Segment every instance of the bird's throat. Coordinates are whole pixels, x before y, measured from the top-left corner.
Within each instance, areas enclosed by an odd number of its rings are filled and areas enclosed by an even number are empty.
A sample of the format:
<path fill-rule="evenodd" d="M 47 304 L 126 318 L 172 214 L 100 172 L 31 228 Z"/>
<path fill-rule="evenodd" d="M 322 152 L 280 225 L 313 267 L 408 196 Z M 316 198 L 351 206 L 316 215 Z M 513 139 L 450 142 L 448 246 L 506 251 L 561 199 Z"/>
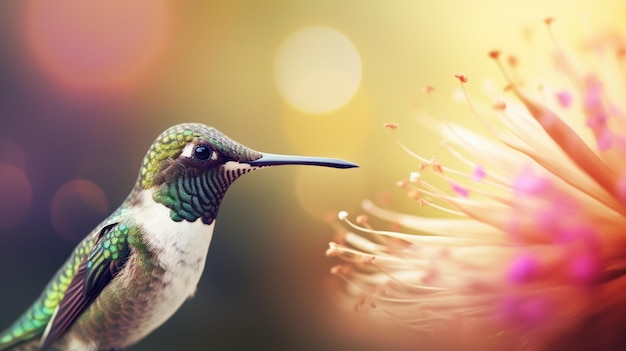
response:
<path fill-rule="evenodd" d="M 157 186 L 153 194 L 152 200 L 157 203 L 169 208 L 170 212 L 168 217 L 175 222 L 179 222 L 183 221 L 194 222 L 199 219 L 205 224 L 211 224 L 215 220 L 221 202 L 226 191 L 232 180 L 225 178 L 218 172 L 212 172 L 212 170 L 206 170 L 203 172 L 193 172 L 183 169 L 179 169 L 172 175 L 172 179 Z"/>

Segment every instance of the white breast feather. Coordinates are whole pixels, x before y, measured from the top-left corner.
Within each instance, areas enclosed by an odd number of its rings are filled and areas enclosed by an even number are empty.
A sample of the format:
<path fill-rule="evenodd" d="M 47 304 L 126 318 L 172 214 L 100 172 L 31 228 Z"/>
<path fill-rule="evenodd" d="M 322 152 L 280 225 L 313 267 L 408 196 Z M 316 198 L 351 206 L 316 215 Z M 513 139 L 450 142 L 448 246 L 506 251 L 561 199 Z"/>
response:
<path fill-rule="evenodd" d="M 150 228 L 150 232 L 145 234 L 145 240 L 151 251 L 158 253 L 158 263 L 165 271 L 163 280 L 166 284 L 158 299 L 154 305 L 153 316 L 145 327 L 145 335 L 162 324 L 174 314 L 186 299 L 194 294 L 203 271 L 212 236 L 215 220 L 208 226 L 199 219 L 193 222 L 184 221 L 176 222 L 170 218 L 170 209 L 152 199 L 152 191 L 142 191 L 141 205 L 134 215 L 137 225 L 141 228 Z"/>

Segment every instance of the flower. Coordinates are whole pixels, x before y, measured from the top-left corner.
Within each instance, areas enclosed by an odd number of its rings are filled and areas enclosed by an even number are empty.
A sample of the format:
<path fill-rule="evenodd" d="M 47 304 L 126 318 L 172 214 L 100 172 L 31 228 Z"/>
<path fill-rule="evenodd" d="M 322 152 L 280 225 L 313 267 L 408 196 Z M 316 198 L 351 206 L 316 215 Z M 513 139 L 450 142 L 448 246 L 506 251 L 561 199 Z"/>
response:
<path fill-rule="evenodd" d="M 519 80 L 517 59 L 504 60 L 499 50 L 490 52 L 507 82 L 507 86 L 489 110 L 472 101 L 466 86 L 471 83 L 466 75 L 457 75 L 468 107 L 490 135 L 483 135 L 446 120 L 436 126 L 444 138 L 443 149 L 458 159 L 463 166 L 459 169 L 442 164 L 436 159 L 416 154 L 400 143 L 419 163 L 418 169 L 397 185 L 421 206 L 430 206 L 442 212 L 440 218 L 403 214 L 367 200 L 361 205 L 367 214 L 352 220 L 346 212 L 339 213 L 339 223 L 334 223 L 338 235 L 327 251 L 326 255 L 344 260 L 330 271 L 342 280 L 341 301 L 354 312 L 436 334 L 462 336 L 462 340 L 485 340 L 498 337 L 509 339 L 517 349 L 623 349 L 626 327 L 626 117 L 624 67 L 626 52 L 626 39 L 614 36 L 596 38 L 586 50 L 601 64 L 578 65 L 556 44 L 556 84 L 542 80 L 537 87 Z M 391 223 L 391 230 L 375 229 L 385 224 L 371 225 L 372 220 Z M 392 131 L 399 127 L 394 124 L 387 124 Z M 428 87 L 425 92 L 432 95 L 433 88 Z M 553 20 L 545 20 L 549 29 Z"/>

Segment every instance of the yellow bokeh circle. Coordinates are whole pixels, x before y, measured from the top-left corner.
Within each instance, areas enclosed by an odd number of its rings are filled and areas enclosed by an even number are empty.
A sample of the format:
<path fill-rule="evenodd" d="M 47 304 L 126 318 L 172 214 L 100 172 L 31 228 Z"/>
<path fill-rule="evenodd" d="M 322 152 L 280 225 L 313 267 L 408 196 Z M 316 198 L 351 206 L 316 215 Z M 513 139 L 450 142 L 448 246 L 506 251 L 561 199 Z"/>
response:
<path fill-rule="evenodd" d="M 355 46 L 344 34 L 330 27 L 314 26 L 301 29 L 293 33 L 283 41 L 276 54 L 274 68 L 275 81 L 279 92 L 285 101 L 293 107 L 306 113 L 319 114 L 331 112 L 345 105 L 356 93 L 360 85 L 362 72 L 360 56 Z"/>

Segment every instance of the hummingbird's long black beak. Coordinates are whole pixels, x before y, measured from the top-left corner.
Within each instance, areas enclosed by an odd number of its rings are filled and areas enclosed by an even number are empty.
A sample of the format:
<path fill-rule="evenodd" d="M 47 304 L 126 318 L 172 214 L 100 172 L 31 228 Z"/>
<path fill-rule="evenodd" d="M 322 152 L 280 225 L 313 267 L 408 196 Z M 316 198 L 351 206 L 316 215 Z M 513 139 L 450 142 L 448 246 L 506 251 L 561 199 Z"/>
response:
<path fill-rule="evenodd" d="M 262 156 L 258 159 L 251 161 L 242 161 L 242 163 L 246 163 L 256 167 L 268 166 L 285 165 L 309 165 L 339 168 L 351 168 L 358 167 L 358 165 L 344 160 L 331 158 L 283 155 L 276 154 L 262 153 Z"/>

